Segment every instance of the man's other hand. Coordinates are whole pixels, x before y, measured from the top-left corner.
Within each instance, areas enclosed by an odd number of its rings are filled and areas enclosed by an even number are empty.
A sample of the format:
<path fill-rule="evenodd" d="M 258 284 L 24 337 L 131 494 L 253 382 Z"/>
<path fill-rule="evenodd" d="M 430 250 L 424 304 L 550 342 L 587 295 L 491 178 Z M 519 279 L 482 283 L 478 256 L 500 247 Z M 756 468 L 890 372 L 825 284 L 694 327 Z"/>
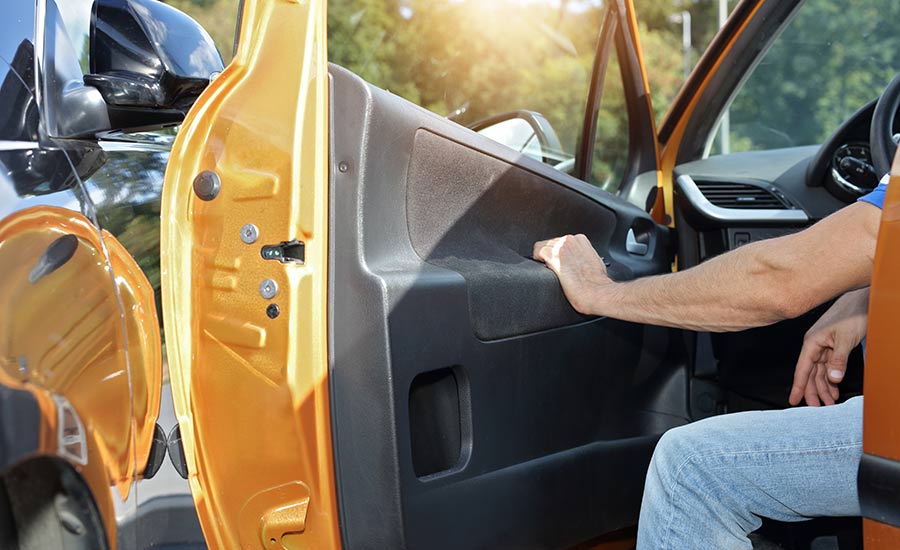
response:
<path fill-rule="evenodd" d="M 533 258 L 545 263 L 558 277 L 564 293 L 574 309 L 585 315 L 599 315 L 592 298 L 598 286 L 610 284 L 613 282 L 608 276 L 605 265 L 585 235 L 568 235 L 535 243 L 533 250 Z"/>
<path fill-rule="evenodd" d="M 838 299 L 806 333 L 795 370 L 793 384 L 789 399 L 790 405 L 798 405 L 803 398 L 808 406 L 833 405 L 839 397 L 838 385 L 843 378 L 846 370 L 848 357 L 852 350 L 864 339 L 866 332 L 869 289 L 866 288 L 846 293 Z"/>

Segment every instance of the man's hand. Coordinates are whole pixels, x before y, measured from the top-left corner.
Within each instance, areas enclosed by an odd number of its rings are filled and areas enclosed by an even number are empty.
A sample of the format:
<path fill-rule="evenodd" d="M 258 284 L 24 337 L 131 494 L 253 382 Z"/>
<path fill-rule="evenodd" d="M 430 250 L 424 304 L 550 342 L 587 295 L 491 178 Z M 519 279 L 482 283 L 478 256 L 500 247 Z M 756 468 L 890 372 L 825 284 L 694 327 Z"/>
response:
<path fill-rule="evenodd" d="M 838 299 L 806 333 L 795 371 L 793 384 L 789 399 L 791 405 L 799 404 L 802 397 L 808 406 L 833 405 L 839 396 L 838 383 L 843 379 L 849 354 L 865 337 L 867 325 L 867 313 L 869 289 L 865 288 L 846 293 Z"/>
<path fill-rule="evenodd" d="M 574 309 L 585 315 L 595 315 L 600 314 L 592 304 L 592 297 L 598 285 L 606 285 L 614 283 L 608 276 L 605 265 L 585 235 L 569 235 L 535 243 L 533 251 L 533 259 L 545 262 L 557 276 L 564 292 Z"/>

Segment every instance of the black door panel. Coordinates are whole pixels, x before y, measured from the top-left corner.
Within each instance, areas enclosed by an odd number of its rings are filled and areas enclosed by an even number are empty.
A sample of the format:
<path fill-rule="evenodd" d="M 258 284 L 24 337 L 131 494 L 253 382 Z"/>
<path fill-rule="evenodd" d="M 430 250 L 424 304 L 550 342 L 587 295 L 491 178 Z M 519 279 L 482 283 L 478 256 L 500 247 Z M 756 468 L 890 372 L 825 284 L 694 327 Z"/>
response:
<path fill-rule="evenodd" d="M 488 340 L 533 332 L 588 320 L 572 309 L 550 271 L 544 265 L 530 259 L 535 241 L 572 233 L 583 233 L 605 249 L 616 225 L 616 216 L 609 210 L 561 186 L 550 184 L 547 179 L 424 130 L 419 130 L 415 136 L 407 190 L 407 212 L 411 242 L 418 255 L 429 263 L 460 273 L 466 280 L 473 328 L 479 339 Z M 624 269 L 611 266 L 614 276 L 622 278 Z"/>
<path fill-rule="evenodd" d="M 657 228 L 642 210 L 371 86 L 341 68 L 332 67 L 332 123 L 330 349 L 334 442 L 343 542 L 348 549 L 563 548 L 636 523 L 646 467 L 659 434 L 687 420 L 687 375 L 676 332 L 613 320 L 583 318 L 569 307 L 552 272 L 529 258 L 533 241 L 571 232 L 585 232 L 621 279 L 668 270 L 667 229 Z M 625 239 L 630 229 L 650 236 L 646 255 L 628 254 Z"/>

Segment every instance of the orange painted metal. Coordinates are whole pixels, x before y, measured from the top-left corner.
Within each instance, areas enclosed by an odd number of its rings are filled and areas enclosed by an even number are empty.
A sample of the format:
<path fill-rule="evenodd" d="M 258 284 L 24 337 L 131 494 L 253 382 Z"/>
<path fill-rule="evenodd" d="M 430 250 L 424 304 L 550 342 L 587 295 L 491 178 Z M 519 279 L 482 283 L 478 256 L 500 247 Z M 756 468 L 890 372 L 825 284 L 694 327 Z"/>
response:
<path fill-rule="evenodd" d="M 865 453 L 894 460 L 900 461 L 900 408 L 897 403 L 900 392 L 900 339 L 896 333 L 900 324 L 900 160 L 899 156 L 893 164 L 891 180 L 883 210 L 875 259 L 870 297 L 864 389 L 865 400 L 864 409 L 863 449 Z M 893 550 L 900 547 L 900 530 L 868 520 L 865 521 L 865 546 L 867 550 Z"/>
<path fill-rule="evenodd" d="M 6 267 L 0 275 L 0 384 L 33 393 L 41 411 L 39 455 L 63 458 L 81 474 L 90 488 L 99 509 L 111 546 L 115 548 L 116 523 L 112 487 L 121 501 L 128 499 L 133 483 L 147 462 L 159 407 L 161 383 L 161 345 L 153 289 L 131 256 L 112 235 L 100 231 L 80 214 L 66 209 L 44 206 L 21 211 L 6 217 L 0 224 L 0 263 Z M 48 246 L 63 235 L 73 235 L 79 240 L 73 256 L 62 266 L 37 280 L 29 280 L 29 273 Z M 115 287 L 108 267 L 115 273 Z"/>
<path fill-rule="evenodd" d="M 217 77 L 192 108 L 174 144 L 165 178 L 162 209 L 162 284 L 167 347 L 173 393 L 189 474 L 189 481 L 207 543 L 212 549 L 265 548 L 312 548 L 326 550 L 340 547 L 329 404 L 327 346 L 328 147 L 328 86 L 324 0 L 247 0 L 244 6 L 239 48 L 233 62 Z M 305 244 L 305 262 L 288 264 L 262 259 L 261 247 L 295 239 Z M 206 170 L 216 175 L 221 186 L 217 197 L 204 202 L 192 191 L 195 177 Z M 259 289 L 266 279 L 278 287 L 274 297 L 264 297 Z M 259 239 L 241 239 L 246 224 L 254 224 Z M 266 309 L 277 304 L 280 314 L 270 319 Z"/>
<path fill-rule="evenodd" d="M 864 520 L 864 546 L 865 550 L 895 550 L 900 548 L 900 528 L 884 524 L 870 520 Z"/>

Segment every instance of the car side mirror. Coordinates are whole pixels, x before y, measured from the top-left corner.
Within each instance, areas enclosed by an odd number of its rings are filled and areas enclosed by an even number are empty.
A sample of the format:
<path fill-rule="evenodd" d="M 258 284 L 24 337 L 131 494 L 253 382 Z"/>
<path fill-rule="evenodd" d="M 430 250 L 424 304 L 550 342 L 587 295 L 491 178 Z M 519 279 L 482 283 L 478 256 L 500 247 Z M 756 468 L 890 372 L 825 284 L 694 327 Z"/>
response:
<path fill-rule="evenodd" d="M 108 108 L 111 128 L 124 131 L 137 131 L 175 125 L 181 122 L 189 109 L 214 76 L 223 70 L 223 61 L 208 33 L 198 23 L 182 12 L 157 0 L 96 0 L 93 6 L 90 36 L 90 73 L 84 76 L 84 83 L 99 90 Z"/>
<path fill-rule="evenodd" d="M 470 124 L 469 128 L 493 140 L 508 146 L 531 158 L 555 166 L 570 160 L 571 156 L 564 153 L 559 138 L 548 120 L 540 113 L 524 110 L 519 110 L 505 113 Z"/>

